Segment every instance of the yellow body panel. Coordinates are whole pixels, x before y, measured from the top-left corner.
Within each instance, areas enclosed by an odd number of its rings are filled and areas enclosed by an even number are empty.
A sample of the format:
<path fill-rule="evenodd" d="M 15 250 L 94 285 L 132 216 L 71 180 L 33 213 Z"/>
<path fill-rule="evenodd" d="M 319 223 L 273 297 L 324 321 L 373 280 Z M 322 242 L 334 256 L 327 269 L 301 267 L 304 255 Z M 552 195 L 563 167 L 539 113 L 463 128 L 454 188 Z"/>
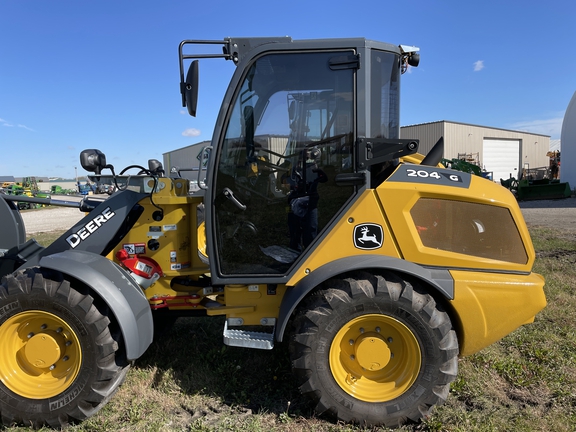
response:
<path fill-rule="evenodd" d="M 160 178 L 152 199 L 155 204 L 163 209 L 163 217 L 161 221 L 156 221 L 153 214 L 160 210 L 151 203 L 149 198 L 145 198 L 139 203 L 144 207 L 144 211 L 134 226 L 111 253 L 108 258 L 116 260 L 115 255 L 119 249 L 124 248 L 133 256 L 144 256 L 152 259 L 158 263 L 162 270 L 164 276 L 150 286 L 144 292 L 149 299 L 155 299 L 189 294 L 188 290 L 176 286 L 176 290 L 170 286 L 171 278 L 179 276 L 186 276 L 195 278 L 210 271 L 209 267 L 203 263 L 198 255 L 198 242 L 197 231 L 198 227 L 197 208 L 203 201 L 203 196 L 188 195 L 189 182 L 185 179 Z M 152 248 L 150 241 L 158 241 L 157 249 Z M 148 187 L 154 187 L 151 179 Z M 192 288 L 191 292 L 196 292 L 198 288 Z"/>
<path fill-rule="evenodd" d="M 532 322 L 536 314 L 546 306 L 546 301 L 543 290 L 544 280 L 540 275 L 535 274 L 523 275 L 484 273 L 452 270 L 451 273 L 455 281 L 455 298 L 450 303 L 454 310 L 460 324 L 459 334 L 460 350 L 460 355 L 465 356 L 475 353 L 505 336 L 521 325 Z"/>
<path fill-rule="evenodd" d="M 159 221 L 154 220 L 153 216 L 159 209 L 151 204 L 146 197 L 140 204 L 144 206 L 145 210 L 134 226 L 123 240 L 119 246 L 130 244 L 148 244 L 148 240 L 159 240 L 160 246 L 156 251 L 147 247 L 145 255 L 155 260 L 161 267 L 166 276 L 196 275 L 205 273 L 209 268 L 199 259 L 196 231 L 198 226 L 197 213 L 197 206 L 203 202 L 202 196 L 195 197 L 187 195 L 188 181 L 184 179 L 176 180 L 161 178 L 159 182 L 159 191 L 154 194 L 152 201 L 163 209 L 163 219 Z"/>
<path fill-rule="evenodd" d="M 263 319 L 278 318 L 281 300 L 285 292 L 285 285 L 278 285 L 275 290 L 269 292 L 266 285 L 235 285 L 225 286 L 223 291 L 210 295 L 197 286 L 181 284 L 182 278 L 196 279 L 201 276 L 209 273 L 210 269 L 201 259 L 200 252 L 206 260 L 205 222 L 199 223 L 197 207 L 203 202 L 203 196 L 188 195 L 188 180 L 182 179 L 160 178 L 152 199 L 163 211 L 162 221 L 155 221 L 154 214 L 160 210 L 151 203 L 149 198 L 145 198 L 139 203 L 144 207 L 144 211 L 134 226 L 108 257 L 117 261 L 115 253 L 121 248 L 134 252 L 130 256 L 144 256 L 158 262 L 164 275 L 144 291 L 153 309 L 167 308 L 171 310 L 206 310 L 207 316 L 224 315 L 230 318 L 241 317 L 246 325 L 260 325 Z M 150 246 L 150 240 L 158 241 L 158 248 L 153 250 Z M 148 185 L 151 189 L 154 185 L 151 180 Z M 210 297 L 216 297 L 216 301 Z"/>
<path fill-rule="evenodd" d="M 382 248 L 378 249 L 377 253 L 397 258 L 401 258 L 392 234 L 384 215 L 376 194 L 375 190 L 366 190 L 350 209 L 341 217 L 335 228 L 330 231 L 320 245 L 316 245 L 312 255 L 302 263 L 299 271 L 290 279 L 287 285 L 292 286 L 308 274 L 321 266 L 341 258 L 345 258 L 353 255 L 372 254 L 375 251 L 364 251 L 354 247 L 354 227 L 363 223 L 372 223 L 381 225 L 383 229 L 383 243 Z"/>
<path fill-rule="evenodd" d="M 226 317 L 238 317 L 243 319 L 243 325 L 262 325 L 262 319 L 278 318 L 280 305 L 286 289 L 285 285 L 278 285 L 273 292 L 269 292 L 265 284 L 255 285 L 227 285 L 224 290 L 224 296 L 228 310 L 222 310 L 216 309 L 212 312 L 208 312 L 209 315 L 226 313 Z M 247 311 L 242 309 L 242 307 L 248 307 L 251 306 L 252 310 Z"/>
<path fill-rule="evenodd" d="M 377 193 L 391 226 L 394 227 L 394 233 L 403 258 L 409 261 L 428 266 L 454 267 L 499 270 L 525 272 L 530 272 L 534 261 L 535 254 L 524 219 L 513 195 L 503 187 L 485 179 L 475 176 L 471 176 L 470 188 L 461 188 L 428 184 L 385 182 L 377 188 Z M 441 250 L 424 246 L 410 212 L 413 207 L 421 198 L 431 198 L 453 200 L 495 206 L 500 207 L 509 211 L 516 225 L 526 251 L 527 259 L 525 263 L 517 263 L 486 258 Z"/>
<path fill-rule="evenodd" d="M 320 267 L 338 259 L 366 253 L 401 258 L 426 267 L 448 268 L 454 279 L 454 299 L 449 302 L 452 307 L 452 317 L 458 332 L 462 356 L 474 353 L 500 339 L 523 324 L 533 321 L 535 316 L 546 304 L 543 288 L 544 282 L 542 277 L 531 272 L 535 254 L 527 227 L 515 198 L 507 189 L 480 177 L 471 176 L 469 187 L 454 187 L 429 183 L 417 183 L 388 181 L 383 183 L 375 190 L 367 190 L 341 218 L 334 228 L 315 249 L 287 284 L 292 286 Z M 487 205 L 486 209 L 503 212 L 511 222 L 516 235 L 525 251 L 518 255 L 525 257 L 521 262 L 478 256 L 424 246 L 410 210 L 422 199 L 432 199 L 456 201 Z M 358 250 L 353 244 L 353 227 L 363 223 L 374 223 L 382 226 L 384 233 L 383 247 L 368 251 Z"/>
<path fill-rule="evenodd" d="M 171 309 L 205 309 L 208 316 L 223 315 L 229 318 L 241 318 L 244 325 L 260 325 L 279 316 L 279 309 L 287 287 L 293 286 L 322 266 L 346 257 L 377 254 L 406 260 L 427 267 L 449 268 L 454 281 L 454 299 L 450 300 L 451 315 L 459 336 L 461 356 L 470 355 L 498 340 L 524 323 L 530 322 L 546 303 L 543 291 L 544 279 L 538 275 L 531 273 L 535 255 L 526 225 L 515 199 L 508 190 L 487 180 L 472 176 L 468 187 L 456 187 L 425 182 L 395 181 L 393 177 L 375 189 L 365 190 L 328 233 L 314 245 L 312 251 L 285 285 L 279 284 L 271 292 L 265 284 L 243 285 L 228 285 L 212 296 L 197 287 L 181 283 L 182 277 L 195 279 L 211 271 L 198 254 L 200 250 L 205 257 L 205 226 L 197 221 L 197 209 L 204 197 L 187 195 L 187 184 L 183 181 L 162 178 L 152 201 L 164 210 L 163 220 L 156 221 L 153 214 L 159 210 L 146 198 L 139 203 L 146 209 L 135 225 L 117 248 L 141 247 L 146 257 L 156 260 L 165 275 L 145 290 L 153 308 L 167 307 Z M 483 208 L 503 212 L 512 223 L 516 235 L 524 249 L 522 259 L 509 260 L 478 256 L 424 245 L 420 230 L 414 219 L 414 205 L 427 199 L 487 205 Z M 354 243 L 355 228 L 363 224 L 374 224 L 382 227 L 383 239 L 381 247 L 365 250 L 357 248 Z M 155 251 L 149 247 L 151 240 L 157 240 L 160 245 Z"/>

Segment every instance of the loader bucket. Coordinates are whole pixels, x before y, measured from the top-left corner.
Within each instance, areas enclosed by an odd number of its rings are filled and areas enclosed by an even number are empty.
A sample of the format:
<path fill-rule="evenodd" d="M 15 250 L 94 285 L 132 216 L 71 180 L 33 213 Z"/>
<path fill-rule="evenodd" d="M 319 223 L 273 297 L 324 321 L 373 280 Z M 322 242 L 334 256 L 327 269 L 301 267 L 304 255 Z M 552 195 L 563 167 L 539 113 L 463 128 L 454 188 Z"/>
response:
<path fill-rule="evenodd" d="M 520 181 L 517 191 L 517 200 L 556 199 L 567 198 L 571 196 L 571 189 L 568 183 L 551 182 L 549 183 L 545 182 L 529 184 Z"/>

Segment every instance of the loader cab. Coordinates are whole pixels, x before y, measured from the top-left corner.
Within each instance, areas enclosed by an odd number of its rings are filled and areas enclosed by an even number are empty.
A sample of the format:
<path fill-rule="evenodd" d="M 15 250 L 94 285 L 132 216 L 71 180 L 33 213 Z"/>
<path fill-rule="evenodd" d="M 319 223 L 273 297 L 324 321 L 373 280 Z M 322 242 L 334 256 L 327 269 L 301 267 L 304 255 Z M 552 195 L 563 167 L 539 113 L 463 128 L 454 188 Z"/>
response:
<path fill-rule="evenodd" d="M 237 65 L 216 124 L 208 170 L 207 213 L 208 252 L 213 264 L 212 279 L 225 281 L 260 276 L 265 283 L 282 283 L 300 261 L 326 233 L 358 191 L 370 184 L 370 173 L 363 164 L 364 156 L 358 157 L 357 138 L 399 139 L 399 81 L 406 54 L 396 46 L 358 38 L 320 41 L 292 41 L 289 37 L 269 41 L 258 39 L 225 40 L 223 57 L 234 61 Z M 182 86 L 184 105 L 196 107 L 197 64 Z"/>

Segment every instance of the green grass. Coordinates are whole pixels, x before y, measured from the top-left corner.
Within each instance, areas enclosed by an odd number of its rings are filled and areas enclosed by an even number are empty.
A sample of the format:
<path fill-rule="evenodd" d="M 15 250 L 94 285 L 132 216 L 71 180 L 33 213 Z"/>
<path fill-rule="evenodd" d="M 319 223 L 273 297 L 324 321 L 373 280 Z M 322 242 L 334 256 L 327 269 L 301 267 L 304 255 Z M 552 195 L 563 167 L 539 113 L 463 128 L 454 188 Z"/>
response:
<path fill-rule="evenodd" d="M 348 425 L 338 424 L 314 415 L 294 387 L 288 357 L 287 347 L 280 343 L 271 352 L 223 346 L 222 341 L 222 319 L 206 318 L 179 319 L 173 329 L 154 343 L 136 363 L 116 396 L 94 417 L 68 430 L 78 432 L 108 430 L 139 431 L 361 431 L 365 429 Z M 535 229 L 531 231 L 537 255 L 534 271 L 545 276 L 548 305 L 536 318 L 534 323 L 520 328 L 502 340 L 474 355 L 460 360 L 460 372 L 446 404 L 436 409 L 431 417 L 419 424 L 402 427 L 400 431 L 575 431 L 576 424 L 576 241 L 550 229 Z M 4 428 L 8 432 L 23 432 L 28 428 Z M 43 238 L 42 242 L 51 242 L 50 238 Z"/>
<path fill-rule="evenodd" d="M 27 239 L 31 238 L 35 238 L 36 240 L 40 245 L 47 246 L 49 245 L 61 235 L 66 231 L 64 230 L 60 230 L 62 231 L 39 232 L 32 235 L 28 235 Z"/>

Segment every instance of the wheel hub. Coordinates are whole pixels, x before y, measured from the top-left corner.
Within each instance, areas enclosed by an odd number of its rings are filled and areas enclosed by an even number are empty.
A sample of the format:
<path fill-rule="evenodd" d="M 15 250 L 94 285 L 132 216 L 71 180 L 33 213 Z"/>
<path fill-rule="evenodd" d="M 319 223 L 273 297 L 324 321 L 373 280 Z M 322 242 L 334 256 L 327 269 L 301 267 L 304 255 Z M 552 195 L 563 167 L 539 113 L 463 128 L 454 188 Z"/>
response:
<path fill-rule="evenodd" d="M 30 399 L 45 399 L 53 397 L 67 390 L 78 375 L 82 364 L 82 352 L 78 336 L 70 325 L 62 318 L 54 314 L 39 310 L 29 310 L 18 313 L 4 321 L 0 327 L 0 340 L 2 344 L 0 351 L 0 381 L 11 391 L 23 397 Z"/>
<path fill-rule="evenodd" d="M 61 358 L 65 348 L 64 345 L 64 341 L 53 332 L 48 331 L 46 332 L 37 334 L 31 337 L 24 347 L 24 357 L 31 365 L 37 368 L 44 368 L 52 366 Z"/>
<path fill-rule="evenodd" d="M 337 332 L 330 346 L 329 357 L 330 369 L 335 380 L 344 391 L 358 399 L 369 402 L 381 402 L 393 400 L 408 390 L 416 380 L 420 372 L 422 359 L 419 343 L 414 333 L 402 322 L 391 316 L 380 314 L 365 314 L 350 320 Z"/>
<path fill-rule="evenodd" d="M 355 356 L 356 360 L 361 367 L 369 371 L 375 371 L 380 370 L 388 364 L 391 358 L 391 351 L 386 342 L 382 337 L 375 333 L 358 338 L 354 345 L 355 347 Z"/>

